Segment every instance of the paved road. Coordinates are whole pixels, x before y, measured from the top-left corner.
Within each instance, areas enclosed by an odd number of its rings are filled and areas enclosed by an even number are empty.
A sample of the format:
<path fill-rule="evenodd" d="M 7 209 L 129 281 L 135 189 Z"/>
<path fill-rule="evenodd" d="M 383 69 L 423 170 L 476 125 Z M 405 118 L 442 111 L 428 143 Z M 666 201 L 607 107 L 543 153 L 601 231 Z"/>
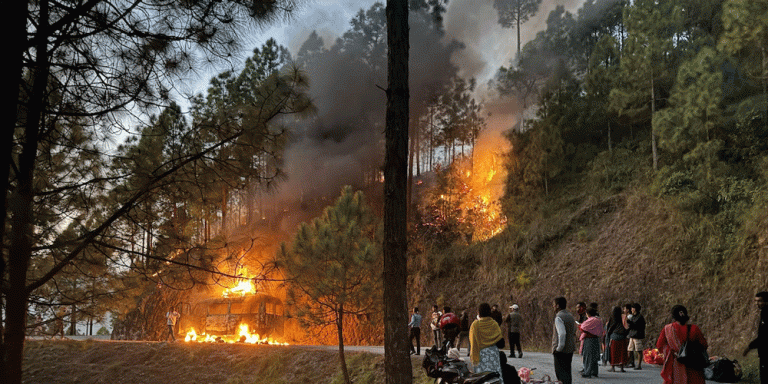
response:
<path fill-rule="evenodd" d="M 609 384 L 620 383 L 655 384 L 663 383 L 660 375 L 661 367 L 647 364 L 643 364 L 642 370 L 627 369 L 625 373 L 617 372 L 608 372 L 608 367 L 599 366 L 599 378 L 582 378 L 578 372 L 581 368 L 581 355 L 574 355 L 572 366 L 573 384 Z M 549 375 L 554 380 L 556 379 L 553 367 L 553 359 L 552 355 L 547 353 L 525 352 L 523 358 L 509 359 L 508 363 L 512 365 L 517 369 L 522 367 L 526 367 L 533 370 L 532 379 L 540 379 L 545 375 Z M 385 348 L 372 346 L 368 347 L 364 346 L 349 346 L 344 349 L 348 351 L 364 351 L 383 354 Z M 413 367 L 420 366 L 422 361 L 423 356 L 413 356 Z M 467 361 L 468 357 L 464 356 L 461 358 Z M 716 383 L 708 381 L 706 383 Z"/>
<path fill-rule="evenodd" d="M 648 364 L 644 364 L 642 370 L 627 369 L 625 373 L 615 372 L 608 372 L 608 367 L 599 366 L 599 378 L 582 378 L 578 372 L 581 367 L 581 355 L 574 355 L 572 366 L 573 384 L 611 384 L 620 383 L 655 384 L 661 383 L 660 373 L 661 367 Z M 532 379 L 540 379 L 547 374 L 555 380 L 552 354 L 526 351 L 523 358 L 509 359 L 508 363 L 517 368 L 526 367 L 533 370 Z M 345 346 L 345 351 L 362 351 L 380 354 L 384 354 L 384 346 Z M 413 366 L 420 367 L 423 357 L 424 347 L 421 356 L 412 356 Z M 101 339 L 101 337 L 69 336 L 67 338 L 78 340 L 90 339 Z M 335 346 L 313 346 L 319 348 L 334 351 L 339 349 Z M 468 361 L 465 355 L 461 358 Z M 706 383 L 715 383 L 710 380 Z M 467 352 L 462 350 L 463 354 Z"/>

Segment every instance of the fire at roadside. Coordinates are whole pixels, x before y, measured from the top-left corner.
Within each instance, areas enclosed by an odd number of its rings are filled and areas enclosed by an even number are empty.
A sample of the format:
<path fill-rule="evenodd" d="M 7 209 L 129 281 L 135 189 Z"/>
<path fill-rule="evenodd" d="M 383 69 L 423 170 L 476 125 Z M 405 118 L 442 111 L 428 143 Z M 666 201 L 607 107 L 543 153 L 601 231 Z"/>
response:
<path fill-rule="evenodd" d="M 270 345 L 290 345 L 286 343 L 279 342 L 269 337 L 263 337 L 258 334 L 249 332 L 247 323 L 238 325 L 239 331 L 237 335 L 225 335 L 219 336 L 210 334 L 206 335 L 205 333 L 198 335 L 192 327 L 187 333 L 184 340 L 186 342 L 200 342 L 223 343 L 267 344 Z"/>
<path fill-rule="evenodd" d="M 283 334 L 284 318 L 282 300 L 262 292 L 257 292 L 256 286 L 246 267 L 240 267 L 237 272 L 242 278 L 234 280 L 230 287 L 223 290 L 220 297 L 203 301 L 197 305 L 195 311 L 188 311 L 192 314 L 197 312 L 196 321 L 188 324 L 198 324 L 202 332 L 198 334 L 194 326 L 188 325 L 184 341 L 188 342 L 211 343 L 233 343 L 279 345 L 289 344 L 278 340 L 272 336 Z"/>

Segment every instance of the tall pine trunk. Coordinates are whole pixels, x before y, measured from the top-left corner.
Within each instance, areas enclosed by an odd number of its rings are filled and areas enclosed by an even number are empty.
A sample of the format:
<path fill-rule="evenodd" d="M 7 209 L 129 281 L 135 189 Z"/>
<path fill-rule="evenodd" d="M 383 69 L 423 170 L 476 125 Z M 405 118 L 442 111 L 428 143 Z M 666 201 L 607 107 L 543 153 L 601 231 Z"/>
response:
<path fill-rule="evenodd" d="M 340 364 L 345 382 L 347 384 L 351 384 L 351 380 L 349 374 L 345 358 L 344 346 L 343 327 L 343 319 L 344 309 L 343 304 L 339 304 L 336 315 L 336 327 L 337 329 L 338 343 Z"/>
<path fill-rule="evenodd" d="M 651 124 L 651 131 L 653 166 L 654 171 L 658 170 L 658 157 L 657 152 L 656 137 L 652 122 Z M 651 75 L 651 121 L 655 112 L 655 84 L 653 76 L 653 72 Z"/>
<path fill-rule="evenodd" d="M 520 30 L 521 26 L 521 2 L 518 2 L 518 7 L 516 19 L 517 23 L 517 49 L 518 61 L 521 50 L 521 34 Z"/>
<path fill-rule="evenodd" d="M 9 50 L 6 70 L 8 74 L 8 82 L 4 88 L 5 94 L 3 106 L 3 115 L 6 119 L 4 134 L 0 140 L 0 153 L 4 154 L 0 163 L 0 182 L 2 182 L 2 193 L 0 193 L 0 205 L 4 207 L 8 206 L 6 201 L 10 187 L 9 182 L 10 165 L 12 160 L 14 129 L 18 121 L 17 110 L 19 95 L 19 85 L 22 79 L 22 71 L 23 55 L 25 44 L 17 44 L 11 43 L 8 48 Z M 3 31 L 5 36 L 24 36 L 26 32 L 26 24 L 29 11 L 28 3 L 23 1 L 12 1 L 4 5 Z M 0 326 L 0 368 L 5 372 L 9 372 L 8 360 L 6 352 L 5 335 L 5 330 Z M 7 215 L 7 209 L 0 219 L 0 244 L 5 244 L 5 234 Z M 0 281 L 6 276 L 6 261 L 4 247 L 0 251 Z M 8 303 L 0 303 L 0 319 L 7 318 L 7 313 L 1 313 Z"/>
<path fill-rule="evenodd" d="M 412 374 L 407 324 L 408 319 L 407 306 L 407 207 L 406 202 L 407 182 L 409 101 L 408 74 L 409 52 L 408 0 L 387 0 L 386 10 L 388 47 L 388 80 L 385 136 L 386 140 L 384 175 L 384 241 L 383 248 L 384 260 L 383 271 L 384 293 L 385 357 L 385 383 L 390 384 L 411 384 Z"/>
<path fill-rule="evenodd" d="M 14 192 L 9 203 L 11 214 L 10 246 L 9 254 L 14 256 L 9 258 L 8 269 L 9 286 L 6 297 L 6 308 L 4 348 L 4 358 L 5 384 L 21 384 L 23 355 L 27 309 L 29 293 L 27 286 L 27 274 L 32 251 L 33 223 L 33 213 L 32 209 L 35 162 L 43 111 L 46 97 L 46 88 L 49 76 L 47 39 L 40 39 L 36 47 L 33 87 L 28 103 L 27 118 L 24 129 L 24 140 L 18 161 L 17 188 Z M 48 28 L 48 1 L 40 1 L 40 24 L 38 30 L 45 32 Z"/>
<path fill-rule="evenodd" d="M 408 168 L 407 183 L 407 201 L 406 203 L 409 210 L 410 210 L 412 206 L 413 190 L 414 162 L 415 144 L 415 140 L 409 140 L 410 145 L 409 154 Z"/>

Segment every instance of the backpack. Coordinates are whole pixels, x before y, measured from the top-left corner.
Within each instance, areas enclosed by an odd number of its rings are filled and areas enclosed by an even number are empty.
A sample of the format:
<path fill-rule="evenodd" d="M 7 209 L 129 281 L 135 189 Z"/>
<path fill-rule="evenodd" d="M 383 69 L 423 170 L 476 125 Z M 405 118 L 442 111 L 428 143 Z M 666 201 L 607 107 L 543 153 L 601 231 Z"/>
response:
<path fill-rule="evenodd" d="M 730 383 L 737 382 L 741 379 L 742 373 L 740 364 L 735 360 L 730 360 L 726 358 L 718 358 L 712 362 L 709 366 L 704 369 L 705 379 L 720 382 L 725 382 Z"/>

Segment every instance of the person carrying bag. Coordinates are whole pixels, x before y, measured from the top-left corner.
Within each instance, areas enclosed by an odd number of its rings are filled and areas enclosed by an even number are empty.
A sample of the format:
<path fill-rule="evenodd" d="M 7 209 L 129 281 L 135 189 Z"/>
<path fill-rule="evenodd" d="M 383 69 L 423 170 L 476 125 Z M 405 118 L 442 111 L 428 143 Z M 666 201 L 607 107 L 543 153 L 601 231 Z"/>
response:
<path fill-rule="evenodd" d="M 690 334 L 691 326 L 690 324 L 685 327 L 687 328 L 686 335 L 686 340 L 682 345 L 679 352 L 677 354 L 677 361 L 692 369 L 703 371 L 709 364 L 709 356 L 705 348 L 698 341 L 690 339 Z"/>
<path fill-rule="evenodd" d="M 705 352 L 708 346 L 707 342 L 698 326 L 694 325 L 686 325 L 689 319 L 687 309 L 681 305 L 677 305 L 672 308 L 672 315 L 675 321 L 666 325 L 662 330 L 657 341 L 656 347 L 664 354 L 664 364 L 660 375 L 664 380 L 664 384 L 705 384 L 703 368 L 698 366 L 694 368 L 683 363 L 686 359 L 693 358 L 694 354 L 700 357 L 695 359 L 701 361 L 705 359 L 701 351 Z M 695 366 L 702 363 L 687 363 Z M 699 352 L 694 351 L 698 346 Z"/>

